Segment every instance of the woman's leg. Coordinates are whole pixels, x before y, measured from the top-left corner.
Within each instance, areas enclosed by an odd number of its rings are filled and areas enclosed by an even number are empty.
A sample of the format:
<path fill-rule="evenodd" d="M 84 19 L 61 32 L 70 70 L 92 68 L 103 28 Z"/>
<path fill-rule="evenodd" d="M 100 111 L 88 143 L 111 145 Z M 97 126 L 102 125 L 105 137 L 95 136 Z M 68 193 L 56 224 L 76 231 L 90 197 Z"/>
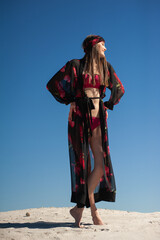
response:
<path fill-rule="evenodd" d="M 91 210 L 91 212 L 93 219 L 94 224 L 98 225 L 102 225 L 103 223 L 98 213 L 97 209 L 95 205 L 94 195 L 94 191 L 100 180 L 100 179 L 103 175 L 103 152 L 102 148 L 101 131 L 101 127 L 99 126 L 92 131 L 92 136 L 90 139 L 90 145 L 94 158 L 94 168 L 88 178 L 88 192 Z"/>

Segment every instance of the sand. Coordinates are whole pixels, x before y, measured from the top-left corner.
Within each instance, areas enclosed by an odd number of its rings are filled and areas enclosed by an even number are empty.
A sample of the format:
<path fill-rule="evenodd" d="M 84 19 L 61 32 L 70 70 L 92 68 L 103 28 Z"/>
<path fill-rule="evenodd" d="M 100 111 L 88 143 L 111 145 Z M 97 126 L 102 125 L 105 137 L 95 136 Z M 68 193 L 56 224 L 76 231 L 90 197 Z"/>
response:
<path fill-rule="evenodd" d="M 85 226 L 82 228 L 76 228 L 74 225 L 74 219 L 70 216 L 69 211 L 72 208 L 56 208 L 52 207 L 50 208 L 41 208 L 20 210 L 4 212 L 0 212 L 0 239 L 11 240 L 46 240 L 50 239 L 55 240 L 96 240 L 107 239 L 111 240 L 115 239 L 120 240 L 160 240 L 160 212 L 146 213 L 131 212 L 114 210 L 99 209 L 99 213 L 105 225 L 99 226 L 93 225 L 90 213 L 90 209 L 85 209 L 83 214 L 82 223 Z M 26 216 L 27 211 L 30 216 Z"/>

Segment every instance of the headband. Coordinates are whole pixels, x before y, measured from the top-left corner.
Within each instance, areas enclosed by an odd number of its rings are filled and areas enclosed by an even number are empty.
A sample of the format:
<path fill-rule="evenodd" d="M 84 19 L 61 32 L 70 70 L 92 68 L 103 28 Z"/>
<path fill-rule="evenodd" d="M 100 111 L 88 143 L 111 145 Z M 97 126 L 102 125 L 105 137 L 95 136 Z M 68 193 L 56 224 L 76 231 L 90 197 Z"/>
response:
<path fill-rule="evenodd" d="M 97 35 L 93 35 L 95 36 L 92 36 L 88 39 L 87 40 L 84 47 L 84 52 L 87 53 L 91 50 L 94 45 L 100 42 L 104 41 L 105 42 L 105 40 L 103 38 L 103 37 Z"/>

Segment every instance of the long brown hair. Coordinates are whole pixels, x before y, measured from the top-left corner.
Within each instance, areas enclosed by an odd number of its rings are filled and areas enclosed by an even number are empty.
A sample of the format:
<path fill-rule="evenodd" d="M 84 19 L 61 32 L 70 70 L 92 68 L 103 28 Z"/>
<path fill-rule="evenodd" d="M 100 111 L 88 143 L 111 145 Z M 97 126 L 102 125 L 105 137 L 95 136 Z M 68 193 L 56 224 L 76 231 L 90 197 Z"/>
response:
<path fill-rule="evenodd" d="M 91 49 L 90 51 L 86 53 L 84 57 L 85 59 L 85 63 L 83 73 L 86 74 L 86 73 L 90 75 L 91 77 L 91 81 L 94 86 L 95 84 L 95 74 L 99 74 L 100 76 L 100 81 L 101 85 L 109 86 L 108 85 L 108 70 L 107 61 L 105 57 L 101 57 L 99 53 L 97 44 L 95 44 Z M 91 39 L 89 38 L 96 36 L 94 35 L 88 35 L 85 39 L 82 44 L 82 48 L 84 49 L 86 45 L 86 43 Z M 95 73 L 94 70 L 94 61 L 97 65 L 97 69 L 98 73 Z"/>

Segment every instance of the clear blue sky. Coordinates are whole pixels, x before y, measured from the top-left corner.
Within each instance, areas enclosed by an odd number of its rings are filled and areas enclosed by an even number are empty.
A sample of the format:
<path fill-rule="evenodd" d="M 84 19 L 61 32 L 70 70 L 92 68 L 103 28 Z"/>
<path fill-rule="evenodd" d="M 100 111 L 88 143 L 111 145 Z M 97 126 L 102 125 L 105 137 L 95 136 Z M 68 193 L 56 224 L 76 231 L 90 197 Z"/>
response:
<path fill-rule="evenodd" d="M 126 92 L 119 104 L 115 106 L 114 111 L 110 111 L 108 120 L 110 149 L 117 185 L 117 199 L 115 203 L 102 202 L 97 204 L 98 207 L 103 208 L 145 212 L 160 211 L 159 205 L 160 199 L 160 109 L 159 105 L 160 97 L 160 1 L 152 0 L 121 0 L 107 1 L 84 0 L 78 1 L 66 0 L 0 0 L 0 27 L 1 31 L 0 46 L 0 107 L 1 111 L 0 126 L 0 211 L 54 206 L 59 207 L 69 207 L 75 205 L 70 200 L 71 189 L 67 133 L 67 122 L 69 107 L 58 103 L 45 88 L 48 81 L 67 61 L 76 58 L 80 58 L 84 55 L 81 46 L 83 39 L 90 34 L 100 34 L 106 39 L 106 57 L 115 69 L 125 88 Z M 108 90 L 106 100 L 110 97 Z"/>

